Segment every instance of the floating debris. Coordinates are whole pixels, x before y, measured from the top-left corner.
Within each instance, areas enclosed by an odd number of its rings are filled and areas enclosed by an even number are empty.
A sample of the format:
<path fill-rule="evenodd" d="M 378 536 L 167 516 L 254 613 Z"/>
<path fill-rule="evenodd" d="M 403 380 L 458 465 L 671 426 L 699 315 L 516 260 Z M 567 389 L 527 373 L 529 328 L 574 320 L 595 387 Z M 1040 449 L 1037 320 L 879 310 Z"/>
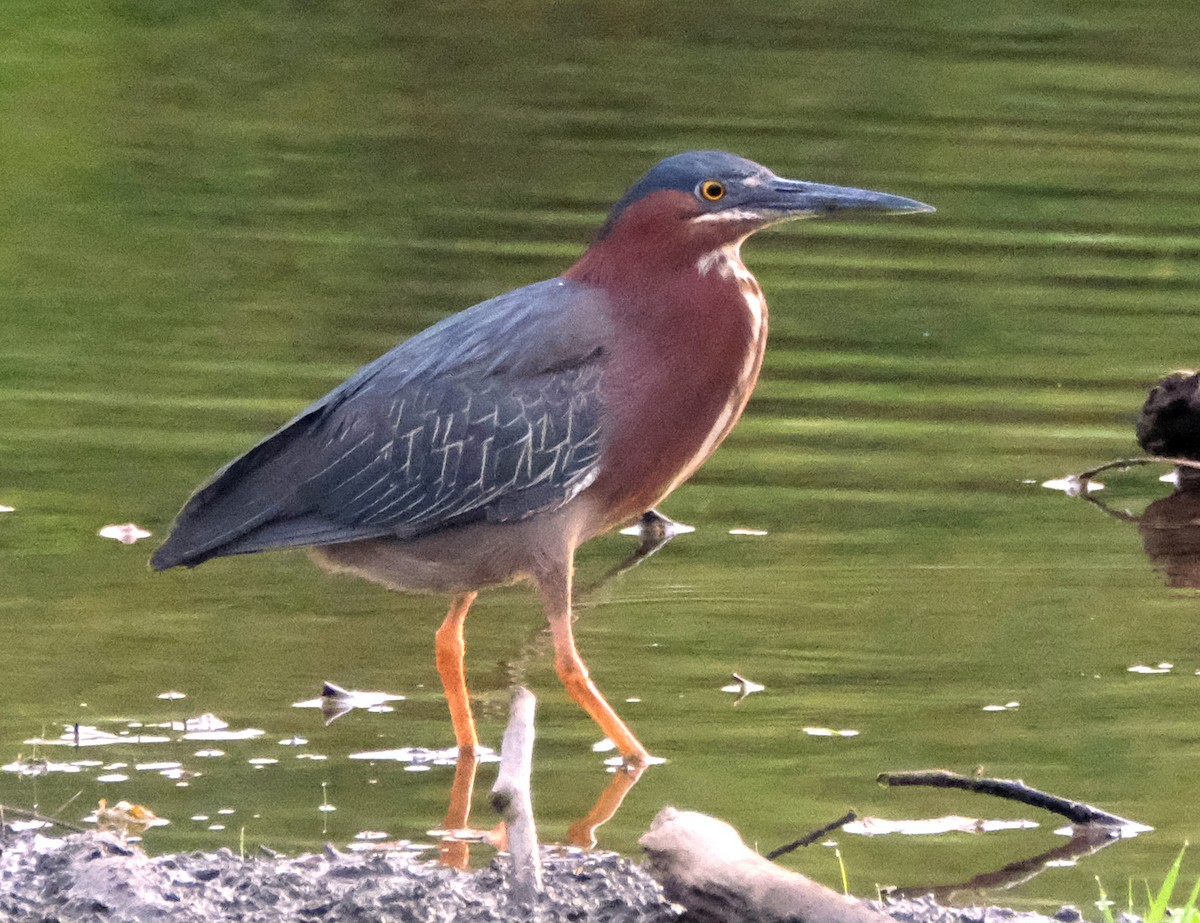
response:
<path fill-rule="evenodd" d="M 0 504 L 0 513 L 5 513 L 14 512 L 15 508 L 11 506 Z"/>
<path fill-rule="evenodd" d="M 398 852 L 415 854 L 435 848 L 435 844 L 427 844 L 415 843 L 406 839 L 392 841 L 381 842 L 373 841 L 358 841 L 350 843 L 347 847 L 348 851 L 359 853 L 364 852 L 385 852 L 389 853 Z"/>
<path fill-rule="evenodd" d="M 34 738 L 25 741 L 27 745 L 86 747 L 136 743 L 145 744 L 170 743 L 172 738 L 166 736 L 124 732 L 120 734 L 114 734 L 89 725 L 66 725 L 62 735 L 56 739 Z"/>
<path fill-rule="evenodd" d="M 83 767 L 78 763 L 58 763 L 42 758 L 17 759 L 0 767 L 0 771 L 15 773 L 21 776 L 34 778 L 53 773 L 77 773 L 83 771 Z"/>
<path fill-rule="evenodd" d="M 251 758 L 247 760 L 248 763 L 256 767 L 263 767 L 269 765 L 277 764 L 280 761 L 276 758 L 268 757 L 259 757 L 257 758 Z"/>
<path fill-rule="evenodd" d="M 626 762 L 624 756 L 615 756 L 604 760 L 603 765 L 607 767 L 611 770 L 625 766 Z M 650 756 L 644 761 L 644 765 L 661 765 L 667 763 L 665 758 Z"/>
<path fill-rule="evenodd" d="M 810 736 L 823 737 L 831 737 L 835 736 L 846 737 L 854 737 L 860 734 L 859 730 L 849 729 L 833 729 L 821 727 L 806 727 L 802 729 L 804 733 Z"/>
<path fill-rule="evenodd" d="M 973 818 L 951 815 L 937 818 L 894 820 L 872 817 L 863 817 L 846 824 L 843 828 L 848 833 L 865 836 L 873 836 L 893 834 L 912 835 L 936 835 L 954 832 L 978 833 L 1017 829 L 1033 829 L 1039 826 L 1037 822 L 1020 819 L 1009 820 Z"/>
<path fill-rule="evenodd" d="M 161 700 L 176 700 L 186 698 L 186 694 L 181 692 L 172 690 L 157 695 L 157 698 Z"/>
<path fill-rule="evenodd" d="M 616 744 L 608 738 L 605 738 L 592 745 L 593 752 L 598 753 L 611 752 L 616 750 Z"/>
<path fill-rule="evenodd" d="M 100 537 L 115 539 L 123 544 L 130 545 L 151 536 L 151 532 L 143 529 L 132 522 L 121 524 L 111 524 L 103 527 L 97 532 Z"/>
<path fill-rule="evenodd" d="M 986 705 L 982 707 L 982 710 L 986 712 L 999 712 L 1018 709 L 1020 703 L 1016 701 L 1012 701 L 1001 705 Z"/>
<path fill-rule="evenodd" d="M 1167 662 L 1162 662 L 1155 666 L 1151 666 L 1140 664 L 1136 664 L 1128 668 L 1128 672 L 1140 674 L 1164 674 L 1169 673 L 1173 670 L 1174 664 Z"/>
<path fill-rule="evenodd" d="M 29 820 L 22 821 L 17 820 L 8 820 L 5 825 L 16 833 L 53 827 L 55 825 L 47 821 Z"/>
<path fill-rule="evenodd" d="M 230 741 L 255 739 L 264 735 L 265 730 L 254 728 L 246 728 L 239 730 L 226 730 L 198 731 L 186 733 L 183 737 L 184 740 L 197 741 Z"/>
<path fill-rule="evenodd" d="M 179 721 L 172 721 L 151 725 L 152 727 L 169 729 L 174 731 L 193 732 L 220 731 L 228 728 L 230 724 L 212 713 L 204 713 L 197 716 Z"/>
<path fill-rule="evenodd" d="M 655 554 L 678 536 L 696 531 L 694 527 L 674 521 L 657 510 L 652 509 L 643 513 L 635 525 L 620 530 L 620 534 L 633 536 L 639 539 L 639 546 L 609 573 L 601 582 L 608 580 L 638 565 Z"/>
<path fill-rule="evenodd" d="M 1049 489 L 1061 491 L 1070 497 L 1077 497 L 1084 494 L 1084 482 L 1074 475 L 1069 476 L 1045 481 L 1041 486 Z M 1104 485 L 1100 482 L 1089 480 L 1086 484 L 1086 492 L 1090 493 L 1104 489 Z"/>
<path fill-rule="evenodd" d="M 769 533 L 765 530 L 742 528 L 735 528 L 728 531 L 728 535 L 741 536 L 767 536 Z"/>
<path fill-rule="evenodd" d="M 362 709 L 376 713 L 393 711 L 386 703 L 405 700 L 406 696 L 377 691 L 348 690 L 326 680 L 319 698 L 293 703 L 294 708 L 317 708 L 321 710 L 327 726 L 350 711 L 356 709 Z"/>
<path fill-rule="evenodd" d="M 696 532 L 696 528 L 673 520 L 660 513 L 655 512 L 644 514 L 637 524 L 620 530 L 620 534 L 639 538 L 643 541 L 664 542 L 678 535 Z"/>
<path fill-rule="evenodd" d="M 389 853 L 402 852 L 416 854 L 435 848 L 435 844 L 429 843 L 415 843 L 409 839 L 393 840 L 388 840 L 388 834 L 382 831 L 366 830 L 356 834 L 353 841 L 346 846 L 349 851 L 358 853 L 367 852 L 384 852 Z"/>
<path fill-rule="evenodd" d="M 279 744 L 283 746 L 305 746 L 309 741 L 305 738 L 297 736 L 280 740 Z"/>
<path fill-rule="evenodd" d="M 449 829 L 441 828 L 436 828 L 425 832 L 429 835 L 443 841 L 449 840 L 470 843 L 488 843 L 494 839 L 493 832 L 470 828 Z"/>
<path fill-rule="evenodd" d="M 123 800 L 110 807 L 105 799 L 101 798 L 95 811 L 84 820 L 94 823 L 101 829 L 115 830 L 123 835 L 138 834 L 151 827 L 168 825 L 169 821 L 156 815 L 146 807 Z"/>
<path fill-rule="evenodd" d="M 735 672 L 731 674 L 734 683 L 720 688 L 722 692 L 736 693 L 738 697 L 733 704 L 737 705 L 748 696 L 753 693 L 759 692 L 764 690 L 765 686 L 750 680 Z"/>
<path fill-rule="evenodd" d="M 350 759 L 377 761 L 390 761 L 414 764 L 453 765 L 458 761 L 458 747 L 437 750 L 417 747 L 404 747 L 390 750 L 366 751 L 349 754 Z M 478 762 L 483 763 L 499 762 L 499 756 L 491 747 L 477 746 L 476 751 Z"/>
<path fill-rule="evenodd" d="M 254 728 L 246 728 L 238 730 L 230 730 L 227 722 L 212 713 L 206 713 L 183 721 L 175 721 L 153 726 L 167 728 L 176 731 L 183 731 L 182 739 L 192 741 L 229 741 L 255 739 L 264 735 L 265 730 Z"/>
<path fill-rule="evenodd" d="M 136 771 L 151 771 L 162 772 L 176 770 L 182 767 L 181 763 L 173 761 L 161 761 L 163 762 L 140 763 L 135 765 Z"/>

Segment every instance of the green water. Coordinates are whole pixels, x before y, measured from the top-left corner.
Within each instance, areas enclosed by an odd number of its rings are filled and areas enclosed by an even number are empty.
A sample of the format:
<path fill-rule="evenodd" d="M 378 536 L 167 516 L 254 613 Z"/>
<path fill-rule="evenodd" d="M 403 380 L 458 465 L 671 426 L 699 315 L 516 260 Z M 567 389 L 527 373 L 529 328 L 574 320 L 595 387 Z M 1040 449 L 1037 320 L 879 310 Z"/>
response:
<path fill-rule="evenodd" d="M 1200 13 L 1192 3 L 624 3 L 120 2 L 96 4 L 22 0 L 0 12 L 0 505 L 2 588 L 0 763 L 33 755 L 103 764 L 32 778 L 0 772 L 1 803 L 84 816 L 100 797 L 143 802 L 172 823 L 147 834 L 152 850 L 265 844 L 292 852 L 373 830 L 425 842 L 442 820 L 452 771 L 348 759 L 362 750 L 451 745 L 431 648 L 444 603 L 320 574 L 298 553 L 216 561 L 194 572 L 149 573 L 145 559 L 194 485 L 368 359 L 449 312 L 565 269 L 586 244 L 610 203 L 659 156 L 698 146 L 731 149 L 797 178 L 883 189 L 936 204 L 937 216 L 798 224 L 756 237 L 744 250 L 773 307 L 765 374 L 743 422 L 709 464 L 664 507 L 696 530 L 588 599 L 577 637 L 596 679 L 650 749 L 670 762 L 647 771 L 599 842 L 631 854 L 653 815 L 668 802 L 725 817 L 765 851 L 841 815 L 1031 817 L 1039 830 L 926 838 L 837 836 L 853 888 L 957 881 L 1060 844 L 1052 817 L 971 796 L 876 788 L 880 770 L 939 767 L 1017 778 L 1154 826 L 1156 831 L 988 899 L 1047 907 L 1095 900 L 1094 874 L 1122 895 L 1126 878 L 1158 878 L 1200 823 L 1194 791 L 1200 658 L 1194 592 L 1171 588 L 1146 558 L 1136 527 L 1035 484 L 1135 450 L 1131 422 L 1149 384 L 1163 371 L 1196 363 L 1200 235 Z M 540 696 L 534 798 L 543 840 L 561 839 L 607 782 L 593 726 L 563 694 L 538 635 L 543 619 L 531 593 L 517 588 L 483 595 L 467 624 L 470 675 L 484 741 L 498 747 L 514 672 Z M 254 740 L 116 745 L 80 751 L 24 743 L 78 721 L 111 731 L 205 714 L 265 733 Z M 405 695 L 390 714 L 354 712 L 330 726 L 291 704 L 317 695 L 322 680 Z M 617 535 L 591 543 L 579 558 L 584 582 L 600 577 L 633 547 Z M 1112 477 L 1109 491 L 1130 505 L 1169 491 L 1146 472 Z M 830 884 L 840 879 L 832 849 L 816 847 L 784 861 Z M 156 535 L 131 547 L 97 537 L 100 526 L 132 520 Z M 735 670 L 767 687 L 737 706 L 720 688 Z M 176 781 L 134 766 L 163 760 L 200 775 Z M 1176 666 L 1163 676 L 1127 672 L 1163 660 Z M 858 730 L 858 736 L 812 737 L 810 727 Z"/>

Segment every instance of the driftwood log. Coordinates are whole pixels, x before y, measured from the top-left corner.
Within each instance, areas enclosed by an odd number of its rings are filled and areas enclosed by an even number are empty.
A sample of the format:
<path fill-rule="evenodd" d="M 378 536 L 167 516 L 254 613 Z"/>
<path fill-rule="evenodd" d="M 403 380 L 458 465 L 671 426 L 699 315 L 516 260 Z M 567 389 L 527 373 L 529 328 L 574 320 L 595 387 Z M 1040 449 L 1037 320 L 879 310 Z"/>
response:
<path fill-rule="evenodd" d="M 531 802 L 531 776 L 536 698 L 527 688 L 520 687 L 515 691 L 510 713 L 510 720 L 503 737 L 498 775 L 492 790 L 491 805 L 503 818 L 506 826 L 508 851 L 513 862 L 513 895 L 519 902 L 531 904 L 542 891 L 542 873 L 538 843 Z"/>
<path fill-rule="evenodd" d="M 708 923 L 894 923 L 891 919 L 858 900 L 841 894 L 792 871 L 781 868 L 747 847 L 732 825 L 703 814 L 666 807 L 657 815 L 650 829 L 640 840 L 647 854 L 650 870 L 662 885 L 668 899 L 687 908 L 689 920 Z"/>

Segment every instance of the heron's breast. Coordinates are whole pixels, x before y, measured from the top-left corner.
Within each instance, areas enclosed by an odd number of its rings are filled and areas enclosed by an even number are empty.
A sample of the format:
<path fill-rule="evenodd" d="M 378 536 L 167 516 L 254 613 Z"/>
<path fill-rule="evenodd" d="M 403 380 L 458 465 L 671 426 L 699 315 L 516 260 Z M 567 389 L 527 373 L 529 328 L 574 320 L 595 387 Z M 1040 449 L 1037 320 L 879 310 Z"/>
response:
<path fill-rule="evenodd" d="M 618 323 L 605 388 L 607 430 L 597 491 L 607 493 L 610 505 L 623 519 L 642 513 L 694 473 L 732 430 L 750 397 L 760 370 L 767 333 L 767 310 L 760 286 L 741 261 L 734 246 L 706 256 L 656 300 L 643 306 L 644 314 L 633 324 Z"/>

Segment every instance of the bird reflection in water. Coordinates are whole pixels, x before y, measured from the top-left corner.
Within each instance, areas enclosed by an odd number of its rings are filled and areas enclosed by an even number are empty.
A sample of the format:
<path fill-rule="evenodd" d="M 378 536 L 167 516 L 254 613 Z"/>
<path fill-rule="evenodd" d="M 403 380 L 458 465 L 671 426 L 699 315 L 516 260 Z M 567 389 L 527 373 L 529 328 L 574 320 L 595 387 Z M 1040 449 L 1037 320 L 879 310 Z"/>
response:
<path fill-rule="evenodd" d="M 479 761 L 475 753 L 460 751 L 456 762 L 448 808 L 441 828 L 430 832 L 439 838 L 439 861 L 447 866 L 464 869 L 469 865 L 471 844 L 485 843 L 501 850 L 507 848 L 503 822 L 490 829 L 473 828 L 470 822 L 473 795 Z M 589 811 L 568 826 L 566 841 L 569 845 L 592 849 L 597 843 L 596 831 L 616 814 L 628 793 L 639 780 L 646 767 L 625 765 L 617 768 Z"/>

